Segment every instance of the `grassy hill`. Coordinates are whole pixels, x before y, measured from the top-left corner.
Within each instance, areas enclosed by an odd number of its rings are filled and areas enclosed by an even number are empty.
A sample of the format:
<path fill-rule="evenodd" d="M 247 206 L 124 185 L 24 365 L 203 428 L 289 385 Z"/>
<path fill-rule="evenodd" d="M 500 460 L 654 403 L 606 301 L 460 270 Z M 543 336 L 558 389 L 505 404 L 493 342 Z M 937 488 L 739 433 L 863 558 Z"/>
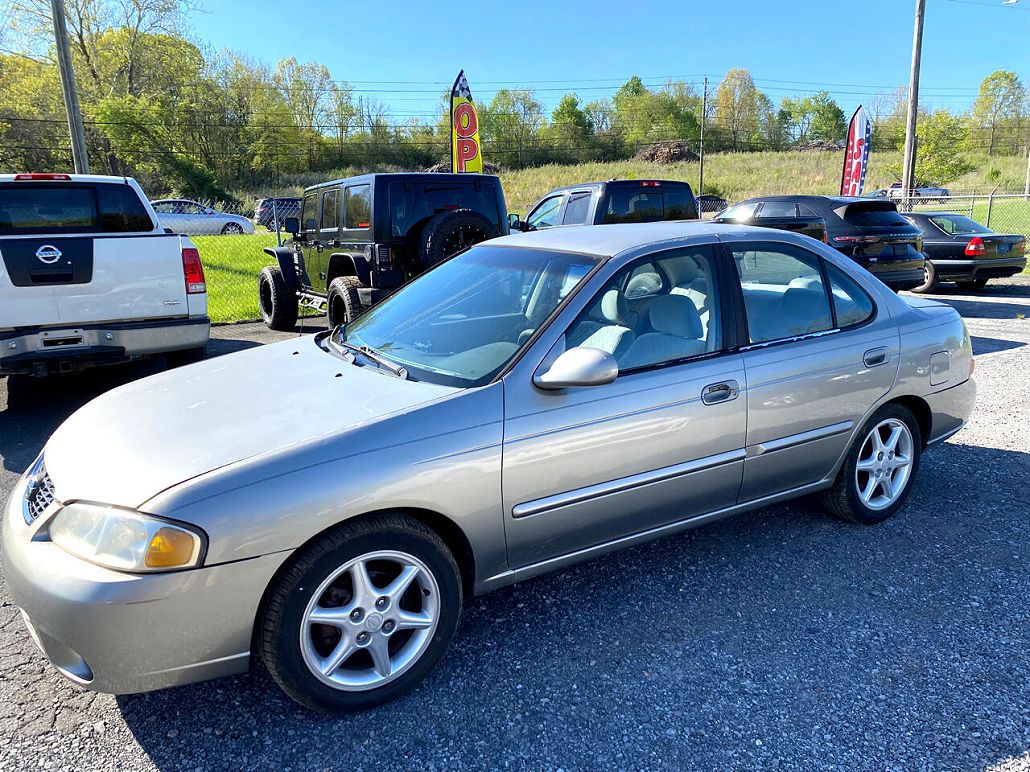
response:
<path fill-rule="evenodd" d="M 832 194 L 838 192 L 843 158 L 843 152 L 784 152 L 724 153 L 707 156 L 705 166 L 705 191 L 720 194 L 732 202 L 751 196 L 795 193 Z M 698 183 L 699 163 L 682 163 L 663 165 L 634 161 L 607 162 L 566 166 L 546 166 L 502 173 L 501 177 L 509 210 L 523 214 L 543 194 L 555 187 L 593 180 L 658 178 L 689 181 L 696 189 Z M 968 157 L 975 170 L 947 184 L 953 191 L 987 193 L 998 184 L 1000 191 L 1022 191 L 1026 159 L 1014 156 L 988 158 L 984 155 Z M 873 152 L 870 158 L 865 191 L 886 187 L 896 179 L 887 172 L 887 166 L 901 163 L 901 154 L 897 152 Z"/>

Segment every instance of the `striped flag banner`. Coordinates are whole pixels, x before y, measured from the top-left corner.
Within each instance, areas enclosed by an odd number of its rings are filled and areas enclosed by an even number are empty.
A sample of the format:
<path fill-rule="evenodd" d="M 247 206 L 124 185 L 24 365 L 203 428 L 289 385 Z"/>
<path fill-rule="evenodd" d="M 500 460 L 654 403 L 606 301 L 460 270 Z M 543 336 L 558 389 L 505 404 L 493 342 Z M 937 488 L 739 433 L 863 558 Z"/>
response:
<path fill-rule="evenodd" d="M 846 196 L 861 196 L 867 169 L 870 146 L 871 132 L 871 122 L 867 113 L 860 104 L 851 119 L 845 149 L 845 155 L 840 190 L 840 194 Z"/>

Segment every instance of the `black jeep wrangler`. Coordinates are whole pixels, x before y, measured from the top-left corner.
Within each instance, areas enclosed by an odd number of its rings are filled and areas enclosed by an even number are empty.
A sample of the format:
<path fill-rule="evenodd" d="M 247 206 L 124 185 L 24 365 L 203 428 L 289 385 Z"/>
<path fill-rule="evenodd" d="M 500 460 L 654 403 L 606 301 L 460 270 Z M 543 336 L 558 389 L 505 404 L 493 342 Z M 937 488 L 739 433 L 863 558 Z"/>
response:
<path fill-rule="evenodd" d="M 293 330 L 300 307 L 326 311 L 330 327 L 353 320 L 357 315 L 427 269 L 475 243 L 508 233 L 508 216 L 499 178 L 488 174 L 384 173 L 359 176 L 316 185 L 305 190 L 299 219 L 291 216 L 284 219 L 285 230 L 293 235 L 292 241 L 277 248 L 265 248 L 278 264 L 264 268 L 259 277 L 259 301 L 263 319 L 272 330 Z"/>

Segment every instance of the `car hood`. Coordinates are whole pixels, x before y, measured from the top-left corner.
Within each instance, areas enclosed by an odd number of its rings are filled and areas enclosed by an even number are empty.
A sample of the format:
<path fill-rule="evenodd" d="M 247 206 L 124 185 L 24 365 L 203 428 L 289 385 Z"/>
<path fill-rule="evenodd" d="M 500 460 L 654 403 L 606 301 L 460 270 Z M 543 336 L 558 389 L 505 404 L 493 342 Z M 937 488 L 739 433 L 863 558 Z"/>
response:
<path fill-rule="evenodd" d="M 397 378 L 373 367 L 358 366 L 322 349 L 311 336 L 239 352 L 145 378 L 112 390 L 85 405 L 60 426 L 45 447 L 45 464 L 60 501 L 85 500 L 135 508 L 163 490 L 204 473 L 252 457 L 318 438 L 336 434 L 450 395 L 459 389 Z"/>

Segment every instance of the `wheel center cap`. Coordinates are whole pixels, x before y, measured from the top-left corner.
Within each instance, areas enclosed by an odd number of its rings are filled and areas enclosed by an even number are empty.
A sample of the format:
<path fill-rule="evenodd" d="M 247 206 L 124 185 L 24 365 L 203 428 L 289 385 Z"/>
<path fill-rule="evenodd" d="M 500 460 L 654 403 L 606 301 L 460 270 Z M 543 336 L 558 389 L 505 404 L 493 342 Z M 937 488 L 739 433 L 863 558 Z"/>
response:
<path fill-rule="evenodd" d="M 378 631 L 382 626 L 384 622 L 383 616 L 378 613 L 375 612 L 368 614 L 363 623 L 364 628 L 369 631 L 372 632 Z"/>

